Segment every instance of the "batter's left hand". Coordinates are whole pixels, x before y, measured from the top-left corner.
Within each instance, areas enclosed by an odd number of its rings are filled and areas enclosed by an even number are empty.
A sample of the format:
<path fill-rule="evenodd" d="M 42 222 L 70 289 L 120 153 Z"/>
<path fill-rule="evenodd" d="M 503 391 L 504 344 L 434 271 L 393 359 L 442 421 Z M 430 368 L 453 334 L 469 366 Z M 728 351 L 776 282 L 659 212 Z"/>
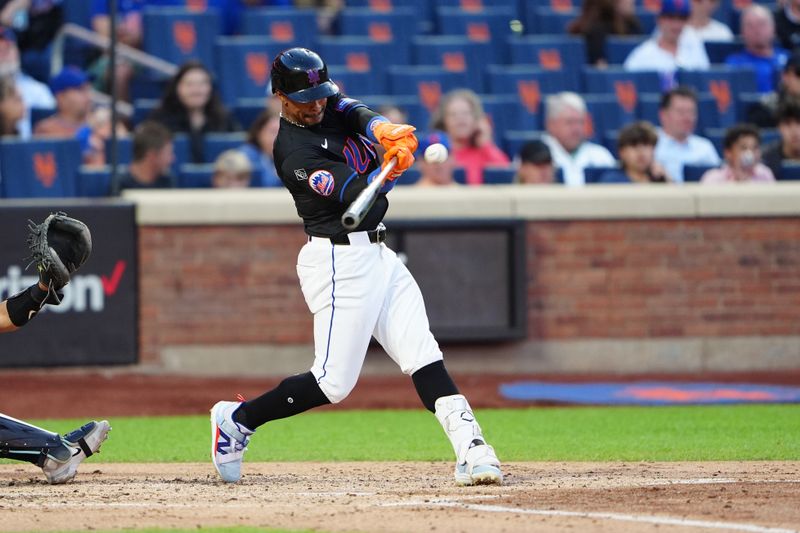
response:
<path fill-rule="evenodd" d="M 372 130 L 374 136 L 387 151 L 396 146 L 403 146 L 409 149 L 412 153 L 417 149 L 418 141 L 414 134 L 415 128 L 414 126 L 402 124 L 395 124 L 387 122 L 377 122 Z"/>
<path fill-rule="evenodd" d="M 393 157 L 397 157 L 397 163 L 387 179 L 394 180 L 413 165 L 415 160 L 413 153 L 413 151 L 404 146 L 398 145 L 387 150 L 384 157 L 383 169 L 390 162 Z"/>

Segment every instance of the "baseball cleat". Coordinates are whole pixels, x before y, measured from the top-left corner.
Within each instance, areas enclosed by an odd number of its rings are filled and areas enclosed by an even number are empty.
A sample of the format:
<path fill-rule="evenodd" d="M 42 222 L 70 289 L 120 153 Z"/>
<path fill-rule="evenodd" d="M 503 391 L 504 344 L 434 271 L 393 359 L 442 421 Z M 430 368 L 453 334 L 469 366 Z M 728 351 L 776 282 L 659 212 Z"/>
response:
<path fill-rule="evenodd" d="M 211 431 L 212 447 L 211 451 L 212 461 L 217 471 L 223 480 L 230 483 L 237 482 L 241 477 L 241 467 L 244 453 L 247 449 L 250 437 L 254 432 L 237 423 L 233 419 L 233 415 L 243 402 L 220 401 L 215 404 L 211 410 Z"/>
<path fill-rule="evenodd" d="M 58 453 L 48 455 L 42 467 L 43 471 L 48 482 L 52 484 L 60 484 L 68 482 L 75 477 L 79 464 L 88 457 L 98 452 L 102 443 L 106 440 L 111 427 L 107 420 L 98 422 L 94 420 L 63 436 L 62 440 L 66 453 L 62 450 Z"/>
<path fill-rule="evenodd" d="M 455 470 L 455 478 L 457 485 L 464 486 L 479 485 L 502 484 L 503 476 L 500 467 L 500 463 L 492 447 L 480 439 L 475 438 L 471 443 L 467 451 L 463 462 L 457 462 Z"/>

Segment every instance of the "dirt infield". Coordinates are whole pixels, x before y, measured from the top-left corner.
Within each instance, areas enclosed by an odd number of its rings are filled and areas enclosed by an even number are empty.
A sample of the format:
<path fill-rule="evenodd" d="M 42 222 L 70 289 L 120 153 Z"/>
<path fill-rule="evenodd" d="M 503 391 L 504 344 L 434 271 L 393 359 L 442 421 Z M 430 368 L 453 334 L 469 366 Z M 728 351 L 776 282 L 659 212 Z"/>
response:
<path fill-rule="evenodd" d="M 800 523 L 800 463 L 513 463 L 506 465 L 507 483 L 501 487 L 456 487 L 451 483 L 450 463 L 300 463 L 246 464 L 246 475 L 238 485 L 227 485 L 217 480 L 211 464 L 86 464 L 74 483 L 50 487 L 32 465 L 0 465 L 0 528 L 1 532 L 143 528 L 156 526 L 189 528 L 225 525 L 318 529 L 326 531 L 405 532 L 411 531 L 478 532 L 562 532 L 566 531 L 617 532 L 689 532 L 715 530 L 773 533 L 794 531 Z"/>

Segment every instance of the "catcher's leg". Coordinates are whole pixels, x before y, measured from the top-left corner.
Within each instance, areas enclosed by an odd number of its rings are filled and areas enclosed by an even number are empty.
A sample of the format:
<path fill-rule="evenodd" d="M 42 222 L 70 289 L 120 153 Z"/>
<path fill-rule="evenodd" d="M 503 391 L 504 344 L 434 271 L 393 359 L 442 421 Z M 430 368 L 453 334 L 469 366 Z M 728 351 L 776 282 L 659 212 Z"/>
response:
<path fill-rule="evenodd" d="M 29 462 L 42 468 L 47 480 L 53 484 L 65 483 L 75 477 L 78 466 L 84 459 L 98 451 L 102 443 L 107 437 L 110 427 L 107 421 L 89 423 L 74 431 L 62 436 L 5 415 L 0 415 L 0 457 Z"/>

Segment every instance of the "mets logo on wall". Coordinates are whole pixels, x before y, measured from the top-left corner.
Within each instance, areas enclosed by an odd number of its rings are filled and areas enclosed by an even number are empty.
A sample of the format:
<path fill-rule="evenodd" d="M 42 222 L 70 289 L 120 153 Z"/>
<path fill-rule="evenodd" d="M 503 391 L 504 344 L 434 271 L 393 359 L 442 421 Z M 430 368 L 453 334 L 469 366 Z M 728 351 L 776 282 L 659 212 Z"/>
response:
<path fill-rule="evenodd" d="M 308 182 L 310 186 L 314 191 L 323 196 L 328 196 L 334 191 L 334 178 L 332 174 L 325 170 L 316 170 L 308 177 Z"/>

